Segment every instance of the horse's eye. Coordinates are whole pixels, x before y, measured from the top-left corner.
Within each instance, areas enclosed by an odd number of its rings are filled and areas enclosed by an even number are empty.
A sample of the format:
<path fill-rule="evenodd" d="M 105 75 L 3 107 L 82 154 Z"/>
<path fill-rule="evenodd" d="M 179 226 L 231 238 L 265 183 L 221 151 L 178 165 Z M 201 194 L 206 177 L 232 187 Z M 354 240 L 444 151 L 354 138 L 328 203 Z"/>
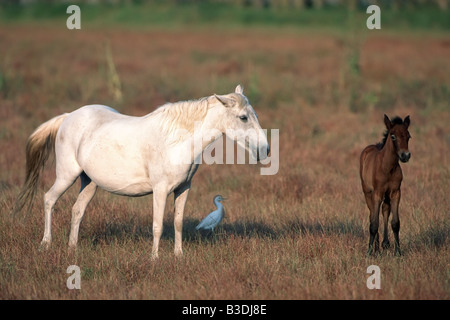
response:
<path fill-rule="evenodd" d="M 394 142 L 396 140 L 396 136 L 393 134 L 392 133 L 391 137 Z"/>
<path fill-rule="evenodd" d="M 239 115 L 240 120 L 244 121 L 242 122 L 247 122 L 248 121 L 248 117 L 244 115 L 240 116 Z"/>

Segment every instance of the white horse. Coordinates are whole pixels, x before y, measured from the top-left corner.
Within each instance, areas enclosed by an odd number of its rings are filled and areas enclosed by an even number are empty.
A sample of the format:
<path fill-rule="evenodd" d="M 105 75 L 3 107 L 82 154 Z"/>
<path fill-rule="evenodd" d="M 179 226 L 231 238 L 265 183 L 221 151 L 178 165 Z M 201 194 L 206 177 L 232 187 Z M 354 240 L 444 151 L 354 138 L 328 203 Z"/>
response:
<path fill-rule="evenodd" d="M 116 194 L 128 196 L 141 196 L 153 193 L 153 240 L 152 257 L 158 257 L 158 250 L 163 224 L 163 217 L 167 198 L 170 193 L 174 192 L 175 210 L 174 224 L 175 232 L 175 255 L 182 255 L 182 232 L 183 214 L 192 178 L 198 167 L 198 159 L 205 148 L 230 130 L 238 134 L 233 137 L 257 159 L 265 159 L 270 150 L 267 138 L 260 126 L 253 108 L 243 94 L 243 89 L 239 84 L 233 93 L 221 96 L 215 95 L 196 100 L 165 104 L 146 116 L 138 117 L 124 115 L 109 107 L 100 105 L 88 105 L 72 112 L 60 115 L 40 125 L 28 139 L 26 151 L 26 179 L 25 184 L 16 204 L 15 211 L 19 211 L 27 204 L 30 211 L 37 186 L 41 170 L 54 145 L 56 157 L 56 180 L 51 188 L 44 196 L 45 230 L 41 244 L 42 248 L 48 248 L 51 242 L 51 224 L 53 207 L 62 194 L 80 177 L 81 189 L 72 211 L 71 229 L 69 239 L 69 247 L 77 247 L 79 226 L 87 206 L 93 197 L 98 187 Z M 192 147 L 201 144 L 201 149 Z M 242 140 L 238 135 L 246 135 Z"/>

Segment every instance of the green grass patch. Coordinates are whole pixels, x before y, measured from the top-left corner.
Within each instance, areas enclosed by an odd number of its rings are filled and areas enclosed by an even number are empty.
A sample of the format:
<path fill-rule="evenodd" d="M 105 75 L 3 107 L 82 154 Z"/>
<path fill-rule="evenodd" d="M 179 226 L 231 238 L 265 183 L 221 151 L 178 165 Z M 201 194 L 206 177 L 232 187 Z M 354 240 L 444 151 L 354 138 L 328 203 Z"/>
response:
<path fill-rule="evenodd" d="M 278 8 L 272 7 L 240 6 L 228 3 L 201 2 L 178 4 L 163 2 L 120 4 L 115 5 L 107 4 L 80 4 L 82 24 L 105 25 L 114 25 L 134 27 L 175 27 L 196 26 L 241 27 L 263 26 L 268 27 L 325 28 L 344 30 L 349 27 L 349 19 L 355 19 L 365 29 L 365 21 L 369 15 L 365 12 L 364 8 L 354 11 L 341 6 L 318 9 L 295 8 L 285 7 Z M 431 6 L 416 8 L 407 8 L 395 10 L 389 7 L 385 8 L 381 7 L 381 23 L 383 29 L 444 30 L 450 30 L 450 20 L 447 12 Z M 69 4 L 55 3 L 48 4 L 35 3 L 27 5 L 11 4 L 0 5 L 0 19 L 4 22 L 10 23 L 17 22 L 28 22 L 50 20 L 65 20 L 70 16 L 65 12 Z"/>

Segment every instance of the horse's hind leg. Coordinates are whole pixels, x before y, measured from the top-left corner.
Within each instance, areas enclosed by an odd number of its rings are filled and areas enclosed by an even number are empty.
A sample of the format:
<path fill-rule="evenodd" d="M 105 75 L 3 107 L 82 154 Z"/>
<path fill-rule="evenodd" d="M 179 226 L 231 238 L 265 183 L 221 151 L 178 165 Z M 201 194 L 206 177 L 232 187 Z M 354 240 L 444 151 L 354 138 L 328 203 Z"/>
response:
<path fill-rule="evenodd" d="M 81 185 L 80 192 L 76 201 L 72 209 L 72 213 L 71 228 L 69 239 L 69 248 L 75 248 L 77 244 L 78 239 L 79 227 L 87 206 L 95 194 L 97 186 L 84 172 L 80 175 Z"/>
<path fill-rule="evenodd" d="M 44 196 L 44 203 L 45 225 L 44 235 L 41 244 L 41 249 L 48 249 L 50 245 L 52 239 L 51 234 L 51 228 L 52 216 L 53 208 L 56 202 L 60 197 L 68 188 L 72 186 L 79 174 L 78 172 L 76 175 L 71 175 L 57 176 L 56 181 L 50 189 Z"/>
<path fill-rule="evenodd" d="M 386 194 L 382 206 L 382 211 L 384 223 L 384 232 L 382 245 L 383 249 L 386 249 L 390 247 L 390 243 L 388 237 L 388 224 L 391 208 L 391 204 L 389 194 Z"/>

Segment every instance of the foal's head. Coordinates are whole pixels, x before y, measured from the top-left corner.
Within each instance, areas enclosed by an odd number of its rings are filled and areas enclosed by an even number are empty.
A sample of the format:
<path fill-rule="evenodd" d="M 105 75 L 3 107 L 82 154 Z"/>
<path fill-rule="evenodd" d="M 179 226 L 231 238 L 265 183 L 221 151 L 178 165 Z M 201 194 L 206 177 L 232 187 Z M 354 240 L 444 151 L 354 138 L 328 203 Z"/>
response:
<path fill-rule="evenodd" d="M 411 137 L 408 128 L 410 124 L 410 118 L 408 115 L 403 121 L 401 118 L 397 117 L 391 120 L 384 114 L 384 122 L 386 126 L 387 130 L 385 137 L 386 141 L 391 138 L 395 151 L 401 161 L 405 163 L 409 161 L 411 154 L 408 149 L 408 142 Z"/>

